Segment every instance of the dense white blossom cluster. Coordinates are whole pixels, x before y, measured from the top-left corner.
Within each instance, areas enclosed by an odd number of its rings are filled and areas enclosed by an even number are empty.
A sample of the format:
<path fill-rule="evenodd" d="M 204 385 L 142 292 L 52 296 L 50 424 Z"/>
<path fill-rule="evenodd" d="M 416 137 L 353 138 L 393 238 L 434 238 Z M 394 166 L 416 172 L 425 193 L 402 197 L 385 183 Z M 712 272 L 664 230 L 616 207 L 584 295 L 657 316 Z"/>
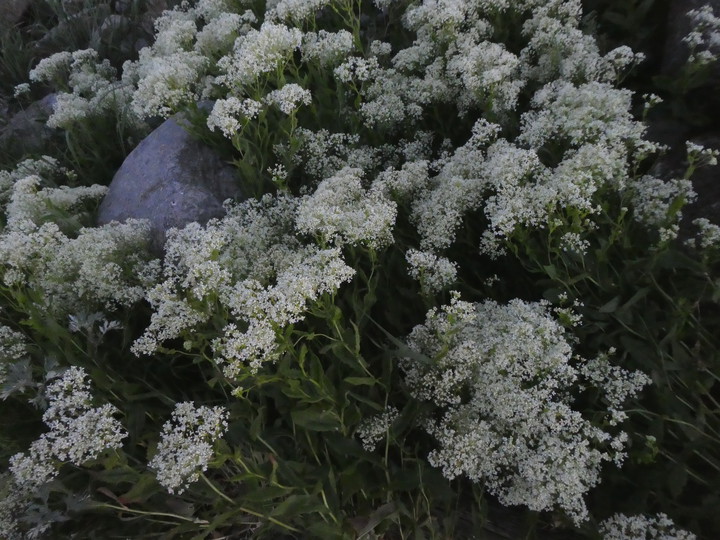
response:
<path fill-rule="evenodd" d="M 238 90 L 245 86 L 254 84 L 260 75 L 283 68 L 284 64 L 290 60 L 294 52 L 301 47 L 303 33 L 298 29 L 265 21 L 259 30 L 251 30 L 244 36 L 238 38 L 235 42 L 232 52 L 222 57 L 217 64 L 223 74 L 216 81 L 230 88 Z"/>
<path fill-rule="evenodd" d="M 148 48 L 141 50 L 137 65 L 124 68 L 123 77 L 131 84 L 137 80 L 137 89 L 133 95 L 133 110 L 141 117 L 161 116 L 166 117 L 185 105 L 199 100 L 203 77 L 208 66 L 206 57 L 194 51 L 179 51 L 166 56 L 154 56 Z"/>
<path fill-rule="evenodd" d="M 374 249 L 378 249 L 392 243 L 392 230 L 396 215 L 396 204 L 379 193 L 365 190 L 362 185 L 362 173 L 361 169 L 344 168 L 333 176 L 321 181 L 314 194 L 304 199 L 300 204 L 297 220 L 297 227 L 300 232 L 314 234 L 325 241 L 338 245 L 349 244 L 353 245 L 362 244 Z"/>
<path fill-rule="evenodd" d="M 693 220 L 693 224 L 699 229 L 697 238 L 688 239 L 687 243 L 701 249 L 716 248 L 720 248 L 720 226 L 712 223 L 706 218 L 698 218 Z"/>
<path fill-rule="evenodd" d="M 112 404 L 106 404 L 97 408 L 90 407 L 92 398 L 86 372 L 81 368 L 71 367 L 58 379 L 47 386 L 46 395 L 49 405 L 43 416 L 43 421 L 51 430 L 32 443 L 29 452 L 14 455 L 10 461 L 10 470 L 17 485 L 32 492 L 58 475 L 57 462 L 68 462 L 78 465 L 97 458 L 104 450 L 120 448 L 122 439 L 127 435 L 120 423 L 113 417 L 118 411 Z"/>
<path fill-rule="evenodd" d="M 346 30 L 341 30 L 337 32 L 328 32 L 320 29 L 317 33 L 313 32 L 308 32 L 303 35 L 301 48 L 302 58 L 304 62 L 316 62 L 325 67 L 329 67 L 339 63 L 347 57 L 352 51 L 354 47 L 353 37 L 351 33 Z"/>
<path fill-rule="evenodd" d="M 514 300 L 503 306 L 491 301 L 475 304 L 460 301 L 456 294 L 450 305 L 429 311 L 426 323 L 415 328 L 408 338 L 408 346 L 421 356 L 401 360 L 405 379 L 415 397 L 439 406 L 439 416 L 425 427 L 437 440 L 439 447 L 428 456 L 430 463 L 442 469 L 445 476 L 451 479 L 463 473 L 473 480 L 481 482 L 506 505 L 522 504 L 539 511 L 560 507 L 578 524 L 588 518 L 583 496 L 599 482 L 601 464 L 608 460 L 621 461 L 625 435 L 603 431 L 572 408 L 573 394 L 581 382 L 603 390 L 612 404 L 606 418 L 615 419 L 622 403 L 648 382 L 647 377 L 612 366 L 602 357 L 577 367 L 563 329 L 550 315 L 547 305 Z"/>
<path fill-rule="evenodd" d="M 577 86 L 569 82 L 563 80 L 549 83 L 534 94 L 532 102 L 533 110 L 523 115 L 523 128 L 518 140 L 536 149 L 553 139 L 567 141 L 573 148 L 588 143 L 602 144 L 613 146 L 624 142 L 640 145 L 645 128 L 643 124 L 634 120 L 631 114 L 631 101 L 632 93 L 628 90 L 618 89 L 607 83 L 591 82 Z"/>
<path fill-rule="evenodd" d="M 207 122 L 207 126 L 213 131 L 218 128 L 226 137 L 231 138 L 242 131 L 249 121 L 258 116 L 263 109 L 262 103 L 249 98 L 242 100 L 231 96 L 226 99 L 221 99 L 216 101 L 211 112 L 208 117 Z"/>
<path fill-rule="evenodd" d="M 419 281 L 424 297 L 440 294 L 456 283 L 462 262 L 447 258 L 465 224 L 474 231 L 478 256 L 496 258 L 518 244 L 525 231 L 541 232 L 555 248 L 578 257 L 588 253 L 602 204 L 618 195 L 633 217 L 668 240 L 677 236 L 681 205 L 695 197 L 689 180 L 636 176 L 636 164 L 662 147 L 645 139 L 645 125 L 632 117 L 632 92 L 617 88 L 618 81 L 643 58 L 624 45 L 603 54 L 594 37 L 582 31 L 582 0 L 374 0 L 377 10 L 403 9 L 401 20 L 411 44 L 401 49 L 391 38 L 362 47 L 363 36 L 337 27 L 322 29 L 326 17 L 357 6 L 346 0 L 268 0 L 264 14 L 250 0 L 185 0 L 155 20 L 155 42 L 123 67 L 121 76 L 92 49 L 59 53 L 41 61 L 30 74 L 30 81 L 55 84 L 61 91 L 49 125 L 66 129 L 99 113 L 123 111 L 136 121 L 169 115 L 204 98 L 215 100 L 206 125 L 241 146 L 243 136 L 266 135 L 277 117 L 293 124 L 287 138 L 274 145 L 275 161 L 261 160 L 277 184 L 301 180 L 302 191 L 226 204 L 227 216 L 169 232 L 162 263 L 147 255 L 148 224 L 136 221 L 90 228 L 80 226 L 107 189 L 103 187 L 56 187 L 48 181 L 52 160 L 27 161 L 12 172 L 0 172 L 0 206 L 6 217 L 0 232 L 0 279 L 4 288 L 33 290 L 42 308 L 62 317 L 86 310 L 112 310 L 145 299 L 153 309 L 150 324 L 131 347 L 136 355 L 153 355 L 171 341 L 213 352 L 215 362 L 231 381 L 278 360 L 282 333 L 304 320 L 313 303 L 334 294 L 356 274 L 342 256 L 352 246 L 380 252 L 400 238 L 409 276 Z M 438 444 L 427 458 L 450 479 L 463 475 L 486 486 L 505 505 L 521 504 L 538 511 L 560 508 L 578 524 L 588 517 L 583 496 L 598 483 L 606 461 L 622 462 L 627 438 L 617 427 L 626 417 L 623 404 L 650 381 L 645 375 L 613 365 L 605 354 L 587 361 L 574 355 L 566 329 L 581 323 L 574 310 L 525 301 L 465 303 L 455 294 L 451 304 L 432 310 L 406 341 L 414 357 L 401 359 L 401 367 L 413 397 L 438 407 L 423 427 Z M 92 410 L 84 371 L 73 368 L 47 389 L 51 406 L 44 418 L 51 430 L 11 462 L 15 483 L 35 487 L 57 475 L 55 460 L 83 463 L 107 448 L 117 448 L 124 433 L 110 405 Z M 214 442 L 227 430 L 227 410 L 180 402 L 163 429 L 156 455 L 149 463 L 169 493 L 182 493 L 209 466 Z M 619 514 L 603 524 L 605 538 L 692 538 L 663 516 L 629 518 Z M 708 7 L 689 12 L 696 29 L 686 38 L 695 62 L 704 63 L 720 54 L 720 21 Z M 369 452 L 387 435 L 399 412 L 392 405 L 361 422 L 356 433 Z M 22 335 L 0 325 L 0 361 L 20 360 L 28 347 Z M 588 387 L 601 393 L 604 407 L 591 421 L 574 407 L 576 397 Z M 319 122 L 296 126 L 302 116 L 321 118 L 326 101 L 347 117 L 328 130 Z M 700 218 L 697 247 L 720 246 L 720 227 Z M 717 152 L 688 144 L 689 169 L 717 161 Z M 432 128 L 437 122 L 467 126 L 444 140 Z M 410 224 L 410 231 L 395 231 L 396 223 Z M 509 33 L 501 21 L 518 25 Z"/>
<path fill-rule="evenodd" d="M 636 218 L 643 223 L 660 228 L 666 225 L 675 223 L 680 214 L 681 203 L 691 202 L 695 199 L 696 195 L 692 188 L 692 184 L 689 180 L 681 179 L 666 181 L 645 174 L 632 185 L 633 204 L 636 209 Z"/>
<path fill-rule="evenodd" d="M 198 480 L 201 473 L 206 470 L 213 455 L 213 443 L 222 436 L 227 429 L 228 411 L 222 407 L 195 406 L 194 402 L 183 402 L 176 404 L 170 420 L 164 424 L 156 454 L 148 464 L 156 473 L 159 483 L 171 493 L 181 494 L 194 482 Z"/>
<path fill-rule="evenodd" d="M 714 14 L 712 6 L 708 4 L 697 9 L 689 10 L 688 15 L 693 25 L 693 30 L 682 40 L 687 44 L 690 49 L 689 63 L 708 64 L 716 60 L 720 54 L 720 18 Z"/>
<path fill-rule="evenodd" d="M 284 85 L 281 89 L 274 90 L 267 94 L 265 98 L 265 103 L 277 106 L 285 115 L 290 115 L 302 105 L 310 105 L 312 100 L 311 92 L 294 83 Z"/>
<path fill-rule="evenodd" d="M 52 162 L 40 160 L 25 163 L 10 175 L 11 183 L 9 200 L 6 206 L 6 226 L 0 232 L 0 279 L 5 287 L 27 287 L 36 293 L 38 302 L 52 313 L 60 315 L 80 311 L 92 306 L 112 310 L 120 306 L 130 306 L 144 296 L 145 287 L 152 282 L 157 271 L 157 262 L 153 262 L 146 248 L 149 243 L 149 226 L 145 221 L 130 220 L 123 224 L 113 223 L 99 227 L 83 227 L 78 217 L 90 204 L 95 204 L 107 191 L 106 187 L 97 185 L 86 187 L 42 187 L 47 182 L 37 172 L 49 178 L 56 167 Z"/>
<path fill-rule="evenodd" d="M 299 201 L 289 196 L 267 197 L 260 201 L 250 200 L 230 208 L 227 216 L 221 220 L 212 220 L 205 228 L 193 223 L 181 231 L 170 232 L 166 247 L 164 281 L 147 292 L 147 298 L 154 309 L 150 325 L 133 346 L 135 354 L 151 354 L 167 339 L 181 337 L 191 339 L 195 328 L 208 322 L 218 311 L 226 317 L 227 323 L 213 343 L 217 362 L 222 365 L 227 376 L 233 378 L 247 368 L 257 370 L 263 363 L 273 361 L 276 357 L 278 331 L 303 319 L 307 306 L 325 293 L 331 293 L 353 276 L 354 271 L 343 262 L 339 249 L 322 249 L 315 245 L 305 246 L 297 240 L 294 230 Z"/>
<path fill-rule="evenodd" d="M 357 435 L 361 440 L 364 449 L 370 452 L 374 451 L 378 443 L 385 438 L 392 424 L 399 415 L 399 411 L 394 406 L 388 406 L 386 410 L 382 412 L 364 419 L 359 425 L 357 429 Z"/>
<path fill-rule="evenodd" d="M 52 113 L 48 120 L 48 127 L 69 129 L 77 122 L 89 119 L 106 113 L 124 114 L 127 120 L 134 123 L 140 121 L 133 115 L 129 114 L 129 104 L 132 97 L 132 89 L 118 81 L 116 71 L 107 59 L 100 61 L 97 51 L 90 48 L 73 52 L 60 52 L 42 60 L 29 74 L 32 81 L 51 83 L 62 91 L 58 93 Z"/>
<path fill-rule="evenodd" d="M 53 314 L 70 313 L 85 309 L 90 305 L 112 310 L 120 306 L 129 306 L 143 298 L 145 288 L 154 278 L 157 265 L 151 261 L 147 252 L 149 241 L 149 227 L 145 221 L 130 220 L 124 224 L 112 223 L 101 227 L 81 229 L 75 238 L 66 237 L 55 223 L 46 223 L 40 226 L 7 231 L 0 236 L 0 267 L 3 284 L 8 287 L 26 286 L 37 293 L 39 302 Z"/>
<path fill-rule="evenodd" d="M 457 265 L 445 257 L 439 256 L 431 252 L 426 252 L 412 249 L 407 251 L 406 257 L 409 267 L 409 272 L 410 276 L 419 281 L 424 294 L 430 295 L 435 294 L 452 285 L 457 280 Z"/>
<path fill-rule="evenodd" d="M 71 188 L 67 186 L 62 186 L 58 188 L 42 188 L 43 180 L 39 175 L 30 175 L 16 181 L 13 186 L 11 198 L 6 208 L 6 228 L 12 230 L 26 230 L 41 226 L 52 218 L 53 213 L 74 213 L 84 208 L 87 204 L 99 201 L 107 193 L 107 187 L 98 185 Z"/>
<path fill-rule="evenodd" d="M 214 17 L 206 16 L 207 24 L 199 31 L 195 37 L 194 50 L 210 58 L 218 58 L 232 48 L 235 41 L 239 36 L 247 34 L 252 28 L 251 24 L 256 23 L 257 19 L 252 11 L 246 10 L 243 14 L 229 13 L 225 13 L 219 14 Z"/>
<path fill-rule="evenodd" d="M 359 136 L 343 133 L 331 133 L 325 129 L 314 132 L 308 129 L 300 127 L 294 132 L 299 148 L 295 156 L 295 164 L 302 167 L 304 172 L 317 181 L 322 180 L 335 174 L 348 165 L 351 149 L 359 144 Z"/>
<path fill-rule="evenodd" d="M 4 385 L 7 380 L 8 372 L 12 365 L 22 360 L 28 352 L 28 345 L 27 338 L 19 332 L 13 330 L 7 326 L 0 324 L 0 387 Z"/>
<path fill-rule="evenodd" d="M 689 532 L 677 528 L 671 519 L 662 512 L 654 516 L 627 516 L 623 514 L 616 514 L 601 523 L 600 528 L 603 540 L 695 540 L 696 536 Z"/>
<path fill-rule="evenodd" d="M 24 335 L 4 325 L 0 325 L 0 361 L 4 364 L 13 362 L 22 358 L 27 353 L 27 343 Z"/>
<path fill-rule="evenodd" d="M 282 21 L 286 22 L 290 21 L 299 26 L 304 20 L 315 16 L 318 11 L 329 4 L 332 0 L 281 0 L 274 8 L 277 18 Z"/>

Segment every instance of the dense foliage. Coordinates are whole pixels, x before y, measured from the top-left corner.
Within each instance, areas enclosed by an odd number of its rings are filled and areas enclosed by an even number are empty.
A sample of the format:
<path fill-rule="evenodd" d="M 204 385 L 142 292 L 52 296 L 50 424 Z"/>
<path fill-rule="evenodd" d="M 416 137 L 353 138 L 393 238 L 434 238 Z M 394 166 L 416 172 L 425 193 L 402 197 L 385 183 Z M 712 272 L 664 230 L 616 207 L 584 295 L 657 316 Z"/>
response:
<path fill-rule="evenodd" d="M 44 0 L 3 35 L 2 88 L 10 103 L 27 104 L 51 90 L 57 93 L 44 152 L 29 155 L 9 146 L 0 181 L 0 429 L 3 468 L 0 533 L 3 537 L 354 538 L 467 538 L 503 528 L 501 507 L 512 507 L 510 537 L 627 538 L 711 538 L 720 533 L 720 356 L 720 278 L 720 227 L 705 218 L 681 222 L 683 209 L 696 198 L 691 179 L 698 168 L 716 165 L 719 152 L 688 141 L 680 175 L 664 175 L 656 163 L 671 150 L 647 137 L 647 120 L 658 114 L 683 116 L 717 64 L 720 53 L 720 21 L 708 7 L 690 13 L 689 57 L 674 80 L 642 77 L 645 49 L 660 31 L 654 14 L 640 33 L 621 22 L 639 20 L 663 3 L 562 0 L 200 0 L 159 7 L 159 2 Z M 247 199 L 225 201 L 225 217 L 171 231 L 161 257 L 151 249 L 149 224 L 139 220 L 96 226 L 94 214 L 121 159 L 163 119 L 181 111 L 192 121 L 191 131 L 237 167 Z M 68 40 L 41 38 L 40 29 L 63 26 Z M 144 23 L 151 46 L 125 31 Z"/>

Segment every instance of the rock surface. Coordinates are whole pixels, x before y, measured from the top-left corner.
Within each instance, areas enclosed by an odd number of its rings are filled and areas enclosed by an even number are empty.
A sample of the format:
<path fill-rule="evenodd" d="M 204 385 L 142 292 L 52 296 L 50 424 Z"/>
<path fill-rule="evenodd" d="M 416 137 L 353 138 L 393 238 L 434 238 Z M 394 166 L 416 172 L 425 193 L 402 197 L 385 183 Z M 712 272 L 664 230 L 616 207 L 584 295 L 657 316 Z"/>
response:
<path fill-rule="evenodd" d="M 52 137 L 54 131 L 46 125 L 47 120 L 52 113 L 56 100 L 56 94 L 52 93 L 42 99 L 31 104 L 27 108 L 12 115 L 7 123 L 0 130 L 0 147 L 5 151 L 20 155 L 42 153 L 48 140 Z"/>
<path fill-rule="evenodd" d="M 111 182 L 108 192 L 99 209 L 98 221 L 100 225 L 115 221 L 124 221 L 129 218 L 148 219 L 151 224 L 153 249 L 158 253 L 162 252 L 168 228 L 181 228 L 192 222 L 206 223 L 210 219 L 224 215 L 223 201 L 228 198 L 237 198 L 241 196 L 240 181 L 235 168 L 227 164 L 209 147 L 192 137 L 182 126 L 185 117 L 179 114 L 164 122 L 139 144 L 127 157 Z"/>
<path fill-rule="evenodd" d="M 30 6 L 31 0 L 2 0 L 0 3 L 0 20 L 5 24 L 13 25 L 18 22 L 23 14 L 27 9 Z"/>

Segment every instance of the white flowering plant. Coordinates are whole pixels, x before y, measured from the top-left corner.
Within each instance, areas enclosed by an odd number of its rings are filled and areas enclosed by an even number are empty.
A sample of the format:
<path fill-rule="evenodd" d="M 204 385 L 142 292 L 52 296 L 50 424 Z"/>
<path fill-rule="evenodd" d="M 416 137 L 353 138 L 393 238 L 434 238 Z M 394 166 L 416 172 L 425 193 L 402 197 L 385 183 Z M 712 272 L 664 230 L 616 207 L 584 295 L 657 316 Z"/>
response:
<path fill-rule="evenodd" d="M 1 441 L 0 536 L 8 538 L 146 536 L 209 538 L 469 538 L 508 528 L 507 538 L 533 537 L 545 529 L 576 538 L 712 538 L 720 529 L 716 508 L 720 488 L 719 337 L 719 226 L 710 214 L 686 225 L 682 215 L 698 197 L 692 178 L 717 162 L 718 149 L 692 141 L 669 148 L 649 137 L 647 121 L 689 98 L 687 88 L 633 75 L 644 68 L 646 31 L 602 31 L 620 12 L 639 21 L 653 1 L 575 0 L 190 0 L 148 3 L 153 39 L 120 60 L 87 43 L 40 58 L 24 80 L 13 81 L 13 99 L 19 102 L 45 84 L 60 92 L 47 125 L 67 137 L 63 151 L 19 160 L 0 173 L 0 428 Z M 93 219 L 116 164 L 151 126 L 180 111 L 191 120 L 187 129 L 238 169 L 245 198 L 224 201 L 224 216 L 168 231 L 161 254 L 151 252 L 149 223 L 139 220 L 96 226 Z M 687 41 L 696 48 L 685 75 L 700 61 L 710 74 L 716 16 L 705 7 L 688 14 L 697 27 Z M 115 15 L 128 17 L 124 2 L 104 2 Z M 679 165 L 667 172 L 661 159 L 680 154 Z M 55 9 L 74 10 L 75 1 L 52 1 Z"/>

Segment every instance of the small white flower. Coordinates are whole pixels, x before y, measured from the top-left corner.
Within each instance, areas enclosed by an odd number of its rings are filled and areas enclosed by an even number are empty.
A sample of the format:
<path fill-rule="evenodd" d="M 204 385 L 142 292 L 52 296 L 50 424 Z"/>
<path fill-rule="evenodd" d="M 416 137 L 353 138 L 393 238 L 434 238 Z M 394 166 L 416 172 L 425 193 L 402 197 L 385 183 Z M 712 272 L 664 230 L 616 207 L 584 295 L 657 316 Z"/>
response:
<path fill-rule="evenodd" d="M 457 278 L 457 264 L 444 257 L 439 256 L 431 252 L 421 251 L 411 249 L 406 252 L 406 259 L 409 265 L 409 272 L 410 276 L 419 281 L 425 294 L 433 294 L 439 292 L 453 284 Z"/>
<path fill-rule="evenodd" d="M 220 99 L 216 101 L 211 112 L 208 117 L 207 122 L 207 127 L 213 131 L 219 128 L 226 137 L 231 138 L 236 134 L 240 132 L 249 121 L 255 118 L 261 113 L 263 108 L 260 102 L 248 98 L 241 100 L 233 96 L 224 99 Z"/>
<path fill-rule="evenodd" d="M 696 536 L 689 532 L 677 528 L 667 515 L 660 513 L 654 516 L 645 516 L 641 515 L 629 516 L 619 513 L 607 519 L 600 524 L 600 532 L 603 536 L 603 540 L 695 540 Z"/>
<path fill-rule="evenodd" d="M 363 447 L 366 451 L 371 452 L 375 450 L 377 443 L 384 439 L 388 432 L 392 424 L 399 415 L 399 411 L 394 406 L 388 406 L 386 410 L 371 417 L 364 419 L 357 428 L 357 436 L 361 439 Z"/>
<path fill-rule="evenodd" d="M 265 103 L 275 105 L 285 114 L 290 115 L 302 105 L 310 105 L 312 100 L 311 92 L 305 89 L 296 84 L 292 83 L 284 85 L 282 88 L 270 92 L 264 99 Z"/>
<path fill-rule="evenodd" d="M 13 96 L 17 98 L 18 97 L 28 94 L 30 91 L 30 87 L 29 83 L 22 83 L 15 86 Z"/>
<path fill-rule="evenodd" d="M 349 244 L 353 245 L 362 244 L 377 250 L 392 242 L 392 231 L 397 211 L 395 202 L 387 199 L 379 192 L 369 192 L 362 188 L 362 173 L 361 169 L 345 168 L 333 176 L 322 181 L 314 194 L 304 199 L 300 206 L 296 223 L 299 231 L 305 233 L 316 234 L 338 245 Z"/>
<path fill-rule="evenodd" d="M 10 469 L 17 484 L 28 490 L 34 490 L 58 475 L 56 461 L 69 462 L 79 465 L 96 458 L 104 450 L 120 448 L 122 439 L 128 436 L 122 425 L 112 417 L 119 411 L 113 405 L 106 404 L 98 408 L 91 408 L 90 384 L 86 381 L 87 375 L 82 368 L 71 367 L 61 377 L 47 387 L 47 397 L 49 405 L 43 416 L 43 421 L 51 430 L 32 443 L 29 452 L 17 454 L 10 459 Z"/>
<path fill-rule="evenodd" d="M 171 493 L 181 494 L 194 482 L 198 480 L 201 473 L 205 471 L 213 455 L 213 443 L 222 436 L 227 429 L 228 411 L 222 407 L 197 407 L 191 402 L 177 403 L 170 420 L 164 424 L 156 454 L 148 465 L 155 470 L 159 483 Z"/>

